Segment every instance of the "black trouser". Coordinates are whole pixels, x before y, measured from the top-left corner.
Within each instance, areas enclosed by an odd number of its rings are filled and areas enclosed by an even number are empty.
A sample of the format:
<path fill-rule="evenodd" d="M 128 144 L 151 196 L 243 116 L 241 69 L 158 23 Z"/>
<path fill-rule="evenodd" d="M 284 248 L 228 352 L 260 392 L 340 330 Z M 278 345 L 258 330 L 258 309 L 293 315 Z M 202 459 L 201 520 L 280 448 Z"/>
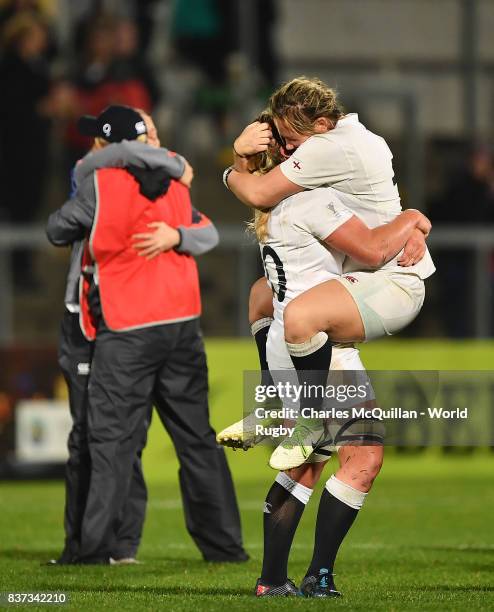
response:
<path fill-rule="evenodd" d="M 68 442 L 69 457 L 67 462 L 65 482 L 66 496 L 64 525 L 65 529 L 65 546 L 61 559 L 66 562 L 79 555 L 82 521 L 88 495 L 91 467 L 87 433 L 88 391 L 89 369 L 92 360 L 93 344 L 87 341 L 81 332 L 78 315 L 66 311 L 62 321 L 59 350 L 59 363 L 69 390 L 69 403 L 73 423 Z M 142 471 L 141 454 L 146 442 L 148 423 L 144 422 L 141 428 L 140 443 L 133 461 L 129 495 L 124 509 L 114 524 L 115 537 L 110 556 L 116 558 L 135 557 L 140 542 L 146 509 L 147 491 Z M 145 420 L 149 421 L 149 413 Z"/>
<path fill-rule="evenodd" d="M 161 419 L 169 433 L 175 446 L 180 465 L 180 481 L 187 528 L 206 560 L 242 560 L 247 558 L 242 546 L 239 514 L 233 484 L 223 449 L 216 444 L 215 435 L 209 423 L 207 366 L 199 321 L 195 320 L 151 327 L 129 332 L 111 332 L 103 323 L 98 331 L 90 379 L 88 425 L 92 472 L 82 531 L 81 561 L 105 560 L 111 552 L 114 519 L 119 516 L 128 496 L 132 464 L 139 442 L 139 426 L 145 416 L 150 399 L 154 399 Z"/>

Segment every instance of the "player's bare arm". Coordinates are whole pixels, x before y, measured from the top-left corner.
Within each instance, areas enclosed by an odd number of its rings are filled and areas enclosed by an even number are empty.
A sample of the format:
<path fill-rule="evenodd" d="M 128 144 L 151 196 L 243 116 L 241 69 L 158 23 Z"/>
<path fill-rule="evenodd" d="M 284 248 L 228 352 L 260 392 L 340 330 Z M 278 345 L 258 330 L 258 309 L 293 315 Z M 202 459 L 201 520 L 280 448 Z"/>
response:
<path fill-rule="evenodd" d="M 430 221 L 419 210 L 409 209 L 402 213 L 390 223 L 371 229 L 366 226 L 358 217 L 354 216 L 341 226 L 324 240 L 328 246 L 346 254 L 365 265 L 379 268 L 393 258 L 401 251 L 413 232 L 417 229 L 426 237 L 429 233 L 431 228 Z"/>
<path fill-rule="evenodd" d="M 261 209 L 266 208 L 272 208 L 283 199 L 289 196 L 304 190 L 304 188 L 297 185 L 285 177 L 279 167 L 276 167 L 265 174 L 261 176 L 244 172 L 239 172 L 234 169 L 228 176 L 228 187 L 240 201 L 253 208 Z"/>

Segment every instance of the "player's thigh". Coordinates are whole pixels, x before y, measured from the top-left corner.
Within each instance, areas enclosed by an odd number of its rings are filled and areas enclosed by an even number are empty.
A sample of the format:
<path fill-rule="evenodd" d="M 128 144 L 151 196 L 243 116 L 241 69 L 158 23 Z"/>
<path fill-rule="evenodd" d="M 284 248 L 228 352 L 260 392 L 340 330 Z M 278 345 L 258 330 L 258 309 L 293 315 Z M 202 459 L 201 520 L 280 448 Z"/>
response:
<path fill-rule="evenodd" d="M 310 289 L 298 296 L 286 307 L 284 316 L 286 337 L 290 342 L 291 329 L 300 327 L 308 329 L 308 333 L 313 334 L 319 331 L 326 331 L 333 342 L 356 342 L 364 340 L 364 329 L 359 310 L 352 296 L 342 284 L 336 280 L 332 280 L 320 284 Z"/>
<path fill-rule="evenodd" d="M 249 321 L 251 324 L 260 319 L 273 316 L 273 294 L 271 289 L 269 286 L 265 277 L 261 277 L 252 285 L 249 296 Z"/>
<path fill-rule="evenodd" d="M 345 287 L 351 295 L 360 313 L 364 328 L 366 341 L 398 333 L 412 321 L 416 318 L 423 304 L 425 293 L 424 282 L 416 275 L 383 270 L 375 272 L 356 272 L 349 275 L 344 275 L 337 281 Z"/>

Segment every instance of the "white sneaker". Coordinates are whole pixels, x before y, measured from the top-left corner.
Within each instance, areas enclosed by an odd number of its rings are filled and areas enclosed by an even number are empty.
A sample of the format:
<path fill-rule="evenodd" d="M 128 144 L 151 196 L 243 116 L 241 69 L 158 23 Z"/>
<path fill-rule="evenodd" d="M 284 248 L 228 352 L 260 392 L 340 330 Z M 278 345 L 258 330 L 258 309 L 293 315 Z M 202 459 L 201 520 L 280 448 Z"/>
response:
<path fill-rule="evenodd" d="M 137 559 L 133 558 L 130 557 L 126 558 L 115 559 L 110 557 L 110 565 L 139 565 L 143 562 L 138 561 Z"/>
<path fill-rule="evenodd" d="M 281 471 L 288 470 L 300 466 L 308 460 L 316 447 L 324 440 L 325 432 L 322 420 L 312 419 L 305 419 L 299 418 L 292 435 L 284 439 L 279 446 L 275 449 L 270 458 L 269 464 L 273 469 Z"/>

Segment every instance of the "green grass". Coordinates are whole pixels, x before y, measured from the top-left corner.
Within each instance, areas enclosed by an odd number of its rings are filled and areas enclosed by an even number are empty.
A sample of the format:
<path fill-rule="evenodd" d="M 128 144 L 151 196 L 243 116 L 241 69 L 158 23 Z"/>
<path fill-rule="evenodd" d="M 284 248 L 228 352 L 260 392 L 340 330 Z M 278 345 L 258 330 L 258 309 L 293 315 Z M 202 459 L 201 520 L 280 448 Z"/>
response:
<path fill-rule="evenodd" d="M 352 610 L 427 610 L 494 609 L 494 588 L 492 578 L 494 555 L 491 520 L 494 497 L 493 477 L 494 457 L 485 450 L 468 457 L 445 457 L 436 449 L 415 457 L 398 457 L 390 450 L 381 474 L 363 510 L 341 550 L 336 566 L 337 584 L 345 594 L 341 601 L 283 600 L 255 600 L 250 593 L 259 573 L 262 551 L 262 501 L 275 473 L 266 466 L 267 449 L 228 454 L 241 507 L 245 543 L 252 560 L 240 565 L 204 564 L 185 530 L 177 481 L 177 463 L 166 435 L 156 419 L 152 427 L 149 445 L 145 455 L 145 468 L 150 491 L 149 511 L 140 555 L 143 565 L 132 567 L 42 567 L 40 563 L 58 554 L 62 544 L 63 487 L 61 483 L 0 483 L 0 591 L 66 591 L 70 596 L 70 610 L 218 610 L 295 609 L 321 610 L 330 607 Z M 400 368 L 487 369 L 494 362 L 494 349 L 491 343 L 387 342 L 363 347 L 363 358 L 368 368 Z M 209 341 L 212 421 L 217 429 L 241 415 L 242 370 L 256 368 L 256 359 L 250 341 Z M 290 561 L 290 575 L 297 581 L 303 576 L 311 551 L 320 486 L 307 507 L 295 540 Z"/>

